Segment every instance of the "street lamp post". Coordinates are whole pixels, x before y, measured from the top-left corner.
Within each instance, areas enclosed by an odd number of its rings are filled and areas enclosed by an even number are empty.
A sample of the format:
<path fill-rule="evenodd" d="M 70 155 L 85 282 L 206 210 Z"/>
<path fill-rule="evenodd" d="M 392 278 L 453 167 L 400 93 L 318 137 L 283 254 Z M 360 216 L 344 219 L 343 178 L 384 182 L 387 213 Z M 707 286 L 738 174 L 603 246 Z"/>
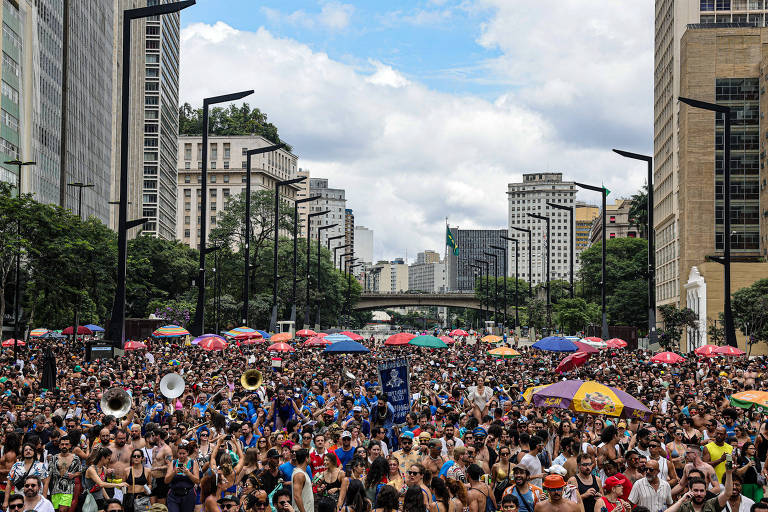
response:
<path fill-rule="evenodd" d="M 311 218 L 318 216 L 325 215 L 331 211 L 329 210 L 324 210 L 319 212 L 309 213 L 307 216 L 307 240 L 306 263 L 306 300 L 305 305 L 304 326 L 305 330 L 309 328 L 310 314 L 310 274 L 311 276 L 310 266 L 311 230 Z"/>
<path fill-rule="evenodd" d="M 317 230 L 317 274 L 316 283 L 317 289 L 315 301 L 316 305 L 316 318 L 315 329 L 320 330 L 320 303 L 319 298 L 321 287 L 321 251 L 320 240 L 322 231 L 338 226 L 338 222 L 330 225 L 319 226 Z M 326 243 L 330 244 L 330 240 Z"/>
<path fill-rule="evenodd" d="M 291 306 L 291 315 L 290 320 L 295 323 L 296 319 L 296 300 L 297 278 L 297 251 L 298 229 L 298 205 L 302 203 L 313 201 L 320 198 L 322 196 L 313 196 L 296 200 L 294 203 L 294 227 L 293 232 L 294 236 L 293 245 L 293 273 Z M 309 238 L 307 238 L 307 243 L 309 243 Z"/>
<path fill-rule="evenodd" d="M 473 273 L 475 277 L 479 274 L 481 281 L 481 296 L 483 292 L 482 283 L 482 274 L 483 268 L 479 265 L 471 264 L 471 262 L 468 266 L 478 271 L 478 273 Z M 481 315 L 480 315 L 484 322 L 485 315 L 483 307 L 483 301 L 481 297 L 480 304 L 480 309 Z"/>
<path fill-rule="evenodd" d="M 518 295 L 518 270 L 519 248 L 519 240 L 514 238 L 509 237 L 502 235 L 502 239 L 508 242 L 511 241 L 515 243 L 515 321 L 514 330 L 519 326 L 518 303 L 519 302 Z"/>
<path fill-rule="evenodd" d="M 570 287 L 570 299 L 574 298 L 574 254 L 575 236 L 574 213 L 574 208 L 572 207 L 549 202 L 545 203 L 551 207 L 557 209 L 564 210 L 569 212 L 569 231 L 570 235 L 569 240 L 569 265 Z"/>
<path fill-rule="evenodd" d="M 533 298 L 532 285 L 532 230 L 527 228 L 523 228 L 511 226 L 509 227 L 514 230 L 527 233 L 528 237 L 528 272 L 529 294 L 529 298 L 532 299 Z"/>
<path fill-rule="evenodd" d="M 74 183 L 68 183 L 67 186 L 78 188 L 78 217 L 82 222 L 82 194 L 83 188 L 90 188 L 95 186 L 92 184 L 85 184 L 81 182 L 76 182 Z M 78 294 L 75 300 L 74 306 L 73 325 L 73 332 L 72 343 L 75 344 L 79 321 L 78 320 L 80 298 Z"/>
<path fill-rule="evenodd" d="M 109 338 L 114 344 L 119 343 L 121 349 L 125 337 L 126 277 L 127 255 L 127 230 L 142 224 L 147 221 L 143 219 L 128 221 L 127 216 L 128 192 L 128 158 L 130 91 L 131 21 L 138 19 L 177 12 L 185 8 L 195 4 L 195 0 L 185 0 L 183 1 L 124 10 L 123 15 L 121 114 L 120 149 L 120 172 L 118 218 L 118 259 L 115 296 L 113 302 L 113 307 L 109 325 Z"/>
<path fill-rule="evenodd" d="M 682 97 L 678 97 L 680 101 L 692 107 L 711 111 L 723 115 L 724 121 L 724 156 L 723 181 L 724 195 L 724 224 L 723 228 L 724 244 L 723 257 L 710 257 L 710 259 L 723 265 L 724 269 L 724 334 L 727 345 L 737 347 L 731 302 L 731 210 L 730 167 L 731 123 L 731 109 L 725 106 Z"/>
<path fill-rule="evenodd" d="M 647 223 L 648 263 L 648 328 L 649 344 L 657 343 L 656 318 L 655 289 L 655 239 L 654 216 L 654 198 L 653 175 L 653 157 L 634 153 L 621 150 L 613 149 L 615 153 L 628 158 L 645 161 L 647 165 Z"/>
<path fill-rule="evenodd" d="M 551 331 L 551 288 L 550 284 L 551 278 L 551 221 L 550 217 L 532 213 L 526 214 L 530 217 L 546 221 L 546 232 L 547 254 L 546 277 L 547 314 L 547 329 Z"/>
<path fill-rule="evenodd" d="M 332 237 L 330 237 L 326 239 L 327 247 L 327 249 L 330 253 L 331 247 L 330 249 L 331 241 L 346 238 L 346 234 L 341 234 L 343 235 L 339 235 Z M 334 259 L 333 266 L 334 268 L 335 266 L 335 261 Z M 351 243 L 347 245 L 351 246 Z"/>
<path fill-rule="evenodd" d="M 348 282 L 346 302 L 347 302 L 347 314 L 346 327 L 349 327 L 351 320 L 351 283 L 352 269 L 356 267 L 362 266 L 362 263 L 354 263 L 348 267 L 348 272 L 347 280 Z M 353 258 L 349 261 L 353 261 L 359 258 Z"/>
<path fill-rule="evenodd" d="M 507 248 L 499 246 L 494 245 L 490 245 L 490 248 L 501 251 L 504 257 L 503 274 L 503 292 L 504 298 L 503 305 L 504 309 L 503 318 L 503 329 L 506 333 L 507 323 L 507 277 L 508 273 L 507 266 Z"/>
<path fill-rule="evenodd" d="M 474 261 L 482 266 L 482 265 L 486 265 L 484 269 L 481 268 L 481 282 L 483 283 L 484 293 L 487 298 L 490 294 L 490 287 L 488 282 L 490 266 L 490 262 L 486 260 L 476 259 Z M 485 310 L 483 317 L 484 323 L 490 315 L 490 307 L 487 300 Z M 485 272 L 485 278 L 483 279 L 482 273 L 483 269 Z"/>
<path fill-rule="evenodd" d="M 352 247 L 352 244 L 343 244 L 345 245 L 338 246 L 333 248 L 333 265 L 335 269 L 335 267 L 337 258 L 336 254 L 338 253 L 335 251 L 342 249 L 346 249 Z M 353 255 L 353 253 L 343 253 L 340 258 L 342 258 L 346 255 Z M 339 259 L 339 272 L 343 271 L 342 270 L 341 265 L 341 259 Z"/>
<path fill-rule="evenodd" d="M 18 327 L 19 321 L 20 282 L 20 260 L 21 250 L 19 246 L 16 252 L 15 263 L 15 277 L 14 300 L 14 361 L 18 359 L 18 353 L 17 342 L 19 335 Z M 17 166 L 17 195 L 21 198 L 22 167 L 37 164 L 33 161 L 23 161 L 19 159 L 4 161 L 5 164 Z M 17 220 L 17 236 L 20 236 L 20 220 Z M 2 319 L 0 319 L 0 325 L 2 325 Z"/>
<path fill-rule="evenodd" d="M 244 226 L 245 233 L 244 250 L 244 270 L 242 324 L 248 326 L 249 310 L 250 282 L 250 276 L 251 260 L 250 255 L 251 222 L 250 211 L 251 205 L 252 159 L 253 155 L 268 153 L 282 148 L 285 144 L 282 143 L 246 151 L 246 176 Z M 206 153 L 203 162 L 203 169 L 207 164 L 207 142 L 203 142 L 203 149 Z M 203 176 L 203 187 L 207 179 Z M 200 221 L 204 222 L 205 213 Z M 205 196 L 205 190 L 201 193 Z M 202 207 L 205 208 L 205 200 Z M 204 169 L 203 173 L 208 173 Z"/>
<path fill-rule="evenodd" d="M 498 322 L 498 255 L 494 253 L 484 251 L 483 254 L 494 259 L 494 276 L 495 280 L 494 287 L 494 322 Z"/>
<path fill-rule="evenodd" d="M 607 256 L 606 233 L 607 228 L 606 223 L 606 207 L 607 189 L 602 186 L 600 187 L 574 182 L 575 185 L 585 189 L 601 193 L 602 199 L 602 249 L 601 272 L 601 300 L 602 322 L 601 337 L 607 340 L 609 336 L 606 310 L 606 260 Z"/>

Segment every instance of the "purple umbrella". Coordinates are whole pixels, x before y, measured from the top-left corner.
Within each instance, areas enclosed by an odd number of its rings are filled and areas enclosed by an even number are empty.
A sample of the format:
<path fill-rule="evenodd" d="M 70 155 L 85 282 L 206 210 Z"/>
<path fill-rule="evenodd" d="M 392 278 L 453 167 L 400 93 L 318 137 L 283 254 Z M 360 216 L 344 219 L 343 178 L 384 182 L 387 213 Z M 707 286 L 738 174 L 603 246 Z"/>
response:
<path fill-rule="evenodd" d="M 544 387 L 534 392 L 532 398 L 534 406 L 566 409 L 576 412 L 599 414 L 624 418 L 637 418 L 647 421 L 651 415 L 651 411 L 641 402 L 624 391 L 592 381 L 572 380 L 565 380 Z"/>
<path fill-rule="evenodd" d="M 191 342 L 194 346 L 198 344 L 202 341 L 208 338 L 217 338 L 221 341 L 225 343 L 227 343 L 225 339 L 222 337 L 218 335 L 214 334 L 203 334 L 198 337 L 197 337 Z"/>

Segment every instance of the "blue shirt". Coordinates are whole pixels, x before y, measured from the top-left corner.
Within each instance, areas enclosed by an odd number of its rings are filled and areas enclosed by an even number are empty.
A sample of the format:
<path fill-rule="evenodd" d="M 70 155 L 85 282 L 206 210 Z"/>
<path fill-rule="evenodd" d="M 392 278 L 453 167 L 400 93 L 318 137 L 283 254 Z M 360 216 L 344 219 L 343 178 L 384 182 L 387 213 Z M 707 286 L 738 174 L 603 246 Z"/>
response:
<path fill-rule="evenodd" d="M 244 448 L 256 447 L 259 437 L 260 436 L 254 435 L 251 436 L 251 441 L 247 443 L 244 436 L 240 436 L 239 439 L 243 444 Z"/>
<path fill-rule="evenodd" d="M 342 464 L 344 470 L 347 470 L 348 463 L 352 460 L 354 454 L 355 448 L 351 447 L 348 451 L 344 451 L 340 446 L 334 452 L 337 456 Z"/>

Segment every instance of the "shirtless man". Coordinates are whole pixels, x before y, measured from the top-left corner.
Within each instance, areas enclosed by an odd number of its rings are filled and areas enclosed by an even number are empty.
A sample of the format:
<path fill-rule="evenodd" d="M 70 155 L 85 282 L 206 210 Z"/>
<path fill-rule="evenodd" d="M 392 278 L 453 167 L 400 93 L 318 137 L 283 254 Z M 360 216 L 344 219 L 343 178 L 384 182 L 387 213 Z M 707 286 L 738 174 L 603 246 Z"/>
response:
<path fill-rule="evenodd" d="M 494 495 L 490 487 L 486 484 L 479 481 L 483 474 L 483 470 L 478 464 L 471 464 L 467 469 L 467 478 L 468 482 L 467 495 L 469 502 L 469 512 L 484 512 L 486 509 L 486 499 L 491 498 L 495 511 L 497 509 Z"/>
<path fill-rule="evenodd" d="M 166 484 L 164 480 L 168 466 L 173 461 L 173 455 L 170 446 L 164 442 L 168 435 L 164 430 L 159 429 L 154 432 L 152 436 L 148 436 L 148 440 L 151 444 L 154 442 L 152 449 L 152 458 L 151 473 L 156 486 L 152 489 L 151 500 L 152 504 L 158 503 L 165 504 L 170 484 Z"/>
<path fill-rule="evenodd" d="M 689 476 L 691 471 L 697 470 L 704 474 L 704 478 L 707 488 L 717 495 L 720 491 L 720 485 L 713 467 L 702 460 L 700 456 L 699 448 L 694 446 L 688 446 L 686 449 L 686 464 L 683 471 L 683 475 L 678 483 L 672 490 L 672 495 L 675 496 L 685 491 L 688 487 Z"/>
<path fill-rule="evenodd" d="M 439 439 L 431 439 L 428 444 L 428 451 L 421 461 L 422 465 L 433 475 L 439 474 L 441 467 L 447 461 L 441 454 L 442 445 Z"/>
<path fill-rule="evenodd" d="M 141 434 L 141 426 L 138 424 L 133 424 L 130 429 L 130 436 L 131 448 L 140 450 L 146 447 L 146 443 L 144 439 Z"/>
<path fill-rule="evenodd" d="M 566 486 L 566 482 L 561 475 L 551 474 L 544 478 L 543 483 L 544 488 L 547 492 L 549 499 L 538 502 L 534 508 L 534 512 L 579 512 L 585 509 L 581 503 L 563 499 L 563 492 Z M 574 494 L 580 498 L 579 492 Z"/>
<path fill-rule="evenodd" d="M 108 447 L 112 452 L 108 468 L 112 470 L 112 474 L 121 475 L 125 472 L 130 464 L 130 455 L 132 450 L 131 446 L 127 443 L 127 437 L 126 432 L 122 430 L 118 430 L 115 436 L 115 440 Z"/>

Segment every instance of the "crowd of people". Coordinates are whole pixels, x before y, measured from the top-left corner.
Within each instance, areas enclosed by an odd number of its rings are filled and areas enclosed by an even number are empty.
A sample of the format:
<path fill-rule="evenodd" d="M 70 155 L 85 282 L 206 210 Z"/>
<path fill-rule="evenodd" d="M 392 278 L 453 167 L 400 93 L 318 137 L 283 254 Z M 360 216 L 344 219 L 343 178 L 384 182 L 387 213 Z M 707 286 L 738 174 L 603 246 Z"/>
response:
<path fill-rule="evenodd" d="M 763 500 L 768 472 L 768 422 L 761 410 L 731 407 L 728 397 L 737 391 L 764 388 L 765 359 L 689 357 L 681 364 L 667 366 L 650 363 L 651 354 L 640 350 L 604 350 L 565 376 L 553 373 L 563 355 L 520 347 L 521 357 L 501 360 L 487 354 L 487 344 L 459 342 L 444 350 L 383 346 L 380 339 L 369 343 L 370 354 L 338 356 L 299 346 L 295 352 L 281 355 L 281 367 L 275 368 L 265 345 L 234 346 L 212 353 L 195 346 L 162 342 L 117 358 L 87 362 L 67 345 L 29 344 L 15 361 L 8 350 L 0 354 L 0 487 L 4 512 L 374 512 L 721 512 L 768 512 L 768 502 Z M 624 390 L 647 405 L 653 413 L 648 421 L 534 406 L 523 397 L 527 387 L 554 382 L 565 377 L 595 381 Z M 378 385 L 377 363 L 405 355 L 409 356 L 411 408 L 403 423 L 395 422 L 395 409 Z M 161 378 L 172 371 L 183 378 L 185 385 L 182 395 L 169 400 L 160 389 Z M 56 358 L 56 387 L 44 390 L 41 366 L 44 350 Z M 242 387 L 239 376 L 252 368 L 262 371 L 264 383 L 255 390 Z M 129 400 L 102 408 L 102 394 L 115 387 L 127 391 Z M 115 414 L 122 405 L 129 409 L 126 414 Z"/>

